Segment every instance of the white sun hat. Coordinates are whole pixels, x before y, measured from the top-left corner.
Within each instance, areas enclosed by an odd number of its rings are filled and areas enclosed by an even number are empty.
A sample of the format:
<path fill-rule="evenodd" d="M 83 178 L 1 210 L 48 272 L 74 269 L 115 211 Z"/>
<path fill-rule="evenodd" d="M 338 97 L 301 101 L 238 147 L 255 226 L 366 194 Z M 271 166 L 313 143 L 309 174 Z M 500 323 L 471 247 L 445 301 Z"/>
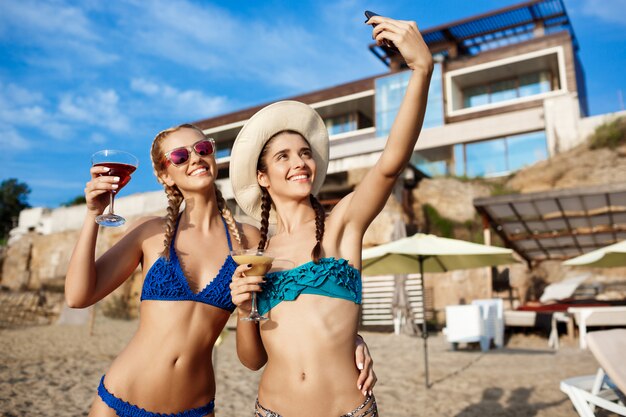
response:
<path fill-rule="evenodd" d="M 261 188 L 257 181 L 257 162 L 263 148 L 270 138 L 282 131 L 294 131 L 302 135 L 308 142 L 312 151 L 312 155 L 317 167 L 312 189 L 314 195 L 318 193 L 324 181 L 328 167 L 329 155 L 329 135 L 323 120 L 315 110 L 306 104 L 295 101 L 281 101 L 269 105 L 255 113 L 245 124 L 240 131 L 232 148 L 230 162 L 230 178 L 236 201 L 241 208 L 250 216 L 258 220 L 261 220 Z"/>

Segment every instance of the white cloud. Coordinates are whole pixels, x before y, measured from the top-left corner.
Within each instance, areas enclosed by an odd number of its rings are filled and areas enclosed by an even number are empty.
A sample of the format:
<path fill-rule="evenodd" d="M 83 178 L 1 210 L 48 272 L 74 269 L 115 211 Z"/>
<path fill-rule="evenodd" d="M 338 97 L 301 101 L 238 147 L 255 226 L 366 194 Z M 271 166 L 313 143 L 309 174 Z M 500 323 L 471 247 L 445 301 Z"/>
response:
<path fill-rule="evenodd" d="M 154 99 L 152 106 L 166 108 L 168 112 L 191 118 L 196 117 L 204 117 L 218 113 L 223 111 L 228 102 L 226 98 L 221 96 L 207 96 L 202 91 L 196 90 L 181 90 L 166 84 L 160 84 L 141 78 L 131 79 L 131 89 Z"/>
<path fill-rule="evenodd" d="M 51 35 L 56 36 L 64 35 L 83 40 L 96 40 L 98 36 L 91 31 L 89 21 L 82 10 L 56 2 L 50 2 L 30 0 L 21 0 L 23 1 L 2 2 L 0 17 L 0 21 L 4 27 L 16 27 L 20 30 L 38 38 L 43 39 Z"/>
<path fill-rule="evenodd" d="M 319 16 L 314 26 L 303 25 L 300 20 L 281 15 L 282 20 L 270 19 L 261 15 L 255 20 L 249 17 L 241 18 L 224 9 L 204 3 L 192 3 L 187 1 L 169 2 L 154 2 L 136 3 L 137 13 L 125 20 L 123 31 L 130 33 L 127 37 L 136 51 L 141 54 L 154 56 L 181 66 L 205 72 L 218 73 L 218 78 L 255 80 L 263 84 L 299 90 L 329 84 L 328 79 L 337 83 L 336 74 L 342 74 L 346 80 L 353 74 L 363 74 L 362 69 L 354 65 L 354 58 L 368 54 L 362 42 L 359 50 L 352 48 L 358 33 L 338 32 L 340 16 Z M 350 19 L 362 26 L 362 20 L 351 14 L 356 5 L 349 3 L 338 8 L 342 17 L 350 14 Z M 346 55 L 346 50 L 356 52 Z M 351 48 L 345 49 L 347 43 Z"/>
<path fill-rule="evenodd" d="M 14 129 L 10 127 L 6 128 L 5 126 L 0 132 L 0 146 L 4 149 L 12 150 L 17 151 L 30 149 L 32 146 L 32 142 L 22 136 Z"/>
<path fill-rule="evenodd" d="M 99 35 L 105 32 L 91 20 L 84 9 L 65 4 L 61 1 L 46 1 L 24 0 L 0 2 L 0 39 L 19 45 L 28 45 L 20 53 L 21 57 L 31 65 L 48 68 L 69 76 L 75 75 L 77 69 L 81 67 L 108 64 L 115 62 L 119 59 L 117 53 L 106 51 L 104 45 L 109 40 Z M 75 66 L 79 61 L 80 67 Z"/>
<path fill-rule="evenodd" d="M 8 84 L 5 88 L 0 82 L 0 89 L 1 95 L 6 95 L 14 104 L 19 105 L 29 105 L 35 103 L 39 103 L 43 101 L 43 95 L 39 92 L 34 92 L 23 88 L 14 84 Z"/>
<path fill-rule="evenodd" d="M 0 80 L 0 124 L 5 127 L 3 144 L 8 145 L 12 142 L 11 149 L 24 149 L 32 144 L 32 141 L 26 140 L 20 132 L 22 128 L 39 131 L 55 139 L 64 141 L 73 139 L 77 131 L 82 129 L 104 128 L 112 132 L 125 132 L 129 130 L 130 123 L 127 115 L 122 112 L 119 107 L 119 98 L 115 90 L 95 90 L 92 95 L 83 96 L 72 93 L 65 93 L 58 103 L 51 103 L 40 92 L 26 89 L 14 84 L 3 84 Z M 96 143 L 100 143 L 101 137 L 95 136 Z"/>
<path fill-rule="evenodd" d="M 90 137 L 91 142 L 97 144 L 103 144 L 107 142 L 107 138 L 103 135 L 100 133 L 92 133 Z"/>
<path fill-rule="evenodd" d="M 154 96 L 159 93 L 160 87 L 155 83 L 140 78 L 136 78 L 131 80 L 131 87 L 134 91 L 142 93 L 146 95 Z"/>
<path fill-rule="evenodd" d="M 119 98 L 117 93 L 113 90 L 109 89 L 107 90 L 95 90 L 93 95 L 89 96 L 77 96 L 71 93 L 64 95 L 61 99 L 58 109 L 60 114 L 64 117 L 72 121 L 85 123 L 94 126 L 103 127 L 115 132 L 122 132 L 129 129 L 130 123 L 126 115 L 121 112 L 118 107 Z"/>
<path fill-rule="evenodd" d="M 43 106 L 45 106 L 45 101 L 42 94 L 38 92 L 26 89 L 12 83 L 4 85 L 0 80 L 0 124 L 13 126 L 17 125 L 36 126 L 42 123 L 47 116 Z"/>
<path fill-rule="evenodd" d="M 626 0 L 582 0 L 582 5 L 581 10 L 583 14 L 601 19 L 608 22 L 616 23 L 620 25 L 626 25 Z"/>

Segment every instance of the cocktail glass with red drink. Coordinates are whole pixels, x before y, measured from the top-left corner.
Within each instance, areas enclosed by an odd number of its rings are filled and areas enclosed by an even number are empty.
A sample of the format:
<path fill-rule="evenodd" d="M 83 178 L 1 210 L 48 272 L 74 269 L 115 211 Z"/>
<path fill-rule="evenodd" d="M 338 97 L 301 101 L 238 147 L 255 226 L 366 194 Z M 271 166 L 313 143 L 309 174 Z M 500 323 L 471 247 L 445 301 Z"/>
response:
<path fill-rule="evenodd" d="M 126 221 L 123 217 L 114 213 L 114 203 L 115 195 L 130 181 L 131 175 L 136 169 L 138 165 L 138 159 L 133 155 L 125 151 L 113 150 L 102 150 L 93 154 L 91 160 L 93 166 L 103 166 L 109 168 L 109 172 L 99 175 L 115 176 L 119 177 L 118 188 L 110 192 L 110 203 L 108 207 L 108 213 L 97 216 L 95 221 L 99 224 L 104 226 L 115 227 L 123 225 Z"/>

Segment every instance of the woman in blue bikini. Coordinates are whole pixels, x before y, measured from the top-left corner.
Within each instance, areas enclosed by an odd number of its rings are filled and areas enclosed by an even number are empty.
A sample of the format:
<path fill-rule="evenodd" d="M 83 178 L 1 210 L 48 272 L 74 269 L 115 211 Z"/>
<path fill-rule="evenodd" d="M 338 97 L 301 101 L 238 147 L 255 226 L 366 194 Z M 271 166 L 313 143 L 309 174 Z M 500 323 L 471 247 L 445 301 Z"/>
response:
<path fill-rule="evenodd" d="M 164 187 L 168 198 L 167 216 L 141 219 L 131 226 L 122 239 L 96 261 L 94 256 L 98 227 L 94 220 L 108 204 L 107 193 L 116 188 L 117 178 L 107 175 L 107 169 L 98 167 L 91 168 L 91 180 L 86 187 L 87 215 L 71 259 L 66 279 L 66 300 L 71 307 L 82 308 L 96 303 L 124 282 L 141 263 L 144 275 L 138 330 L 127 346 L 114 361 L 100 384 L 89 416 L 150 417 L 189 417 L 214 416 L 215 378 L 211 359 L 213 346 L 234 308 L 230 297 L 229 284 L 236 265 L 229 255 L 229 248 L 258 243 L 259 231 L 252 226 L 236 224 L 216 185 L 217 168 L 214 156 L 215 143 L 194 125 L 182 125 L 159 133 L 152 143 L 151 157 L 155 174 Z M 357 350 L 358 354 L 370 355 L 361 345 Z M 184 200 L 184 211 L 179 211 Z"/>
<path fill-rule="evenodd" d="M 314 195 L 322 185 L 328 164 L 328 134 L 322 118 L 309 106 L 294 101 L 279 102 L 266 107 L 253 116 L 242 129 L 234 145 L 231 160 L 230 175 L 237 201 L 243 210 L 262 222 L 260 246 L 278 258 L 291 261 L 296 267 L 290 270 L 270 273 L 265 277 L 246 276 L 247 265 L 238 266 L 233 276 L 231 293 L 240 317 L 246 317 L 250 311 L 251 292 L 257 292 L 259 311 L 270 319 L 262 322 L 237 321 L 237 351 L 242 364 L 254 370 L 266 365 L 261 378 L 255 410 L 256 417 L 378 416 L 376 403 L 371 391 L 361 385 L 351 352 L 357 330 L 361 292 L 360 274 L 362 239 L 368 226 L 385 204 L 397 179 L 408 163 L 420 131 L 426 106 L 428 88 L 433 67 L 431 55 L 414 22 L 398 21 L 376 15 L 367 24 L 376 24 L 373 33 L 377 43 L 393 42 L 413 72 L 402 103 L 381 157 L 353 192 L 342 199 L 327 216 Z M 267 239 L 269 221 L 277 223 L 275 233 Z"/>

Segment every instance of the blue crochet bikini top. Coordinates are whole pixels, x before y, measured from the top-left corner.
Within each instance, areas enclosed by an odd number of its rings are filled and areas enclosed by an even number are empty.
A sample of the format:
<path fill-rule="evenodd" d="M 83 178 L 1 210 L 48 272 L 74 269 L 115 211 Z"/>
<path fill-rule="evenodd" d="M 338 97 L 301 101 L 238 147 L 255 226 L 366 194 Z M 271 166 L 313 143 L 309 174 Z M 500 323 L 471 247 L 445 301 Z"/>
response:
<path fill-rule="evenodd" d="M 361 279 L 360 272 L 355 268 L 349 265 L 347 259 L 321 258 L 318 263 L 309 262 L 289 270 L 273 272 L 266 274 L 265 282 L 262 286 L 263 291 L 257 294 L 257 305 L 259 313 L 263 315 L 283 301 L 293 301 L 301 294 L 312 294 L 344 299 L 352 301 L 356 304 L 361 304 Z"/>
<path fill-rule="evenodd" d="M 210 282 L 197 294 L 192 291 L 182 270 L 175 248 L 175 239 L 180 217 L 179 217 L 169 251 L 169 261 L 162 256 L 152 265 L 145 278 L 142 289 L 141 300 L 194 301 L 211 305 L 232 312 L 236 307 L 232 302 L 229 286 L 234 271 L 237 265 L 230 255 L 226 259 L 215 278 Z M 230 235 L 226 223 L 222 217 L 226 233 L 229 249 L 232 250 Z"/>

